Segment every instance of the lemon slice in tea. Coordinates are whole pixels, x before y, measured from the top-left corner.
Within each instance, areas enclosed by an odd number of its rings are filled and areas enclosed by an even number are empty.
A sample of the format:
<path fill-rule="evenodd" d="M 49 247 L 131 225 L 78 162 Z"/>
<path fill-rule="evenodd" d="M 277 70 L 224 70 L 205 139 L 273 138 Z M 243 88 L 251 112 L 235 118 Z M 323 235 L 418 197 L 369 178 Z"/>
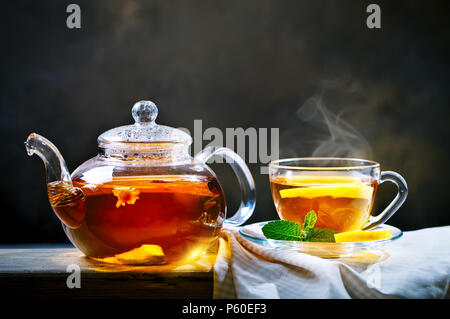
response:
<path fill-rule="evenodd" d="M 334 235 L 336 243 L 351 242 L 376 241 L 377 240 L 388 239 L 392 237 L 392 230 L 386 229 L 387 230 L 371 231 L 351 231 L 339 233 Z"/>
<path fill-rule="evenodd" d="M 373 191 L 373 187 L 360 183 L 356 184 L 352 184 L 346 183 L 347 184 L 324 185 L 316 185 L 312 186 L 306 185 L 302 187 L 293 188 L 280 190 L 280 197 L 285 198 L 301 197 L 311 199 L 313 198 L 329 196 L 335 198 L 359 198 L 368 199 L 372 197 Z"/>

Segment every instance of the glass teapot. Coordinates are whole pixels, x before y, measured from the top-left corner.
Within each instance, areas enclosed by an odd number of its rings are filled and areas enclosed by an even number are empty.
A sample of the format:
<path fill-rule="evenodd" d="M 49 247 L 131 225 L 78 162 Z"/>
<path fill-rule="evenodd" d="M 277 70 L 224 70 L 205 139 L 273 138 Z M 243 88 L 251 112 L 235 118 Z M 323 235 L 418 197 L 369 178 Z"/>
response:
<path fill-rule="evenodd" d="M 107 131 L 98 137 L 99 154 L 81 165 L 70 175 L 64 160 L 57 148 L 48 140 L 35 133 L 30 134 L 25 144 L 29 156 L 36 154 L 44 161 L 47 174 L 47 190 L 50 203 L 55 213 L 62 222 L 64 230 L 71 242 L 87 256 L 107 262 L 126 264 L 162 264 L 186 262 L 208 249 L 217 239 L 223 223 L 240 226 L 252 215 L 255 205 L 255 187 L 253 178 L 243 159 L 228 148 L 209 146 L 192 158 L 189 154 L 189 147 L 192 142 L 190 135 L 178 129 L 156 124 L 158 110 L 155 104 L 149 101 L 140 101 L 133 106 L 132 114 L 136 124 L 118 127 Z M 213 155 L 222 156 L 232 167 L 239 181 L 242 197 L 239 209 L 231 218 L 226 219 L 226 202 L 223 190 L 215 174 L 205 163 Z"/>

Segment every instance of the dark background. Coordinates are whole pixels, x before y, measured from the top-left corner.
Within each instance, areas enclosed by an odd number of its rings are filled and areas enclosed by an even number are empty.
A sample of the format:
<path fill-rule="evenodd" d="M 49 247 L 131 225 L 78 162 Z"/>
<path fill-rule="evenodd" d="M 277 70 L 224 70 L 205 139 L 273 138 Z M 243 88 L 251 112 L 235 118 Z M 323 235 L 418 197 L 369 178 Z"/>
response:
<path fill-rule="evenodd" d="M 280 157 L 323 155 L 357 156 L 379 161 L 383 170 L 396 170 L 407 179 L 410 192 L 406 202 L 389 223 L 405 230 L 450 224 L 448 183 L 449 177 L 449 22 L 450 8 L 446 1 L 375 1 L 382 7 L 381 30 L 371 30 L 366 27 L 368 1 L 174 1 L 75 1 L 81 6 L 82 28 L 70 30 L 66 26 L 68 1 L 1 1 L 1 74 L 0 111 L 2 146 L 0 185 L 2 222 L 0 243 L 67 242 L 59 221 L 51 210 L 46 194 L 44 166 L 37 156 L 28 158 L 23 143 L 30 132 L 42 134 L 56 144 L 65 158 L 70 171 L 97 153 L 96 137 L 109 128 L 132 123 L 130 110 L 135 101 L 151 99 L 159 106 L 159 123 L 193 130 L 194 118 L 203 120 L 203 128 L 280 128 Z M 270 195 L 267 175 L 261 175 L 259 164 L 250 164 L 257 187 L 257 204 L 255 213 L 249 222 L 277 218 Z M 239 200 L 238 184 L 225 164 L 212 164 L 226 191 L 231 211 L 235 209 Z M 395 187 L 382 185 L 374 210 L 379 212 L 394 197 Z"/>

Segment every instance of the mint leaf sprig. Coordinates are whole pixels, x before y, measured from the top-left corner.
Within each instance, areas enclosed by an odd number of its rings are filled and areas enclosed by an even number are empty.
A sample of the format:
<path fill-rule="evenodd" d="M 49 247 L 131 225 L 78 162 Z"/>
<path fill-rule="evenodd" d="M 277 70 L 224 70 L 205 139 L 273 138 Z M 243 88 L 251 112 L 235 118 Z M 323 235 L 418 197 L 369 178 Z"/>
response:
<path fill-rule="evenodd" d="M 263 226 L 262 231 L 265 237 L 269 239 L 314 242 L 335 242 L 334 234 L 338 232 L 330 229 L 315 229 L 314 226 L 317 221 L 317 216 L 314 211 L 310 211 L 305 217 L 303 225 L 295 222 L 281 220 L 270 222 Z"/>

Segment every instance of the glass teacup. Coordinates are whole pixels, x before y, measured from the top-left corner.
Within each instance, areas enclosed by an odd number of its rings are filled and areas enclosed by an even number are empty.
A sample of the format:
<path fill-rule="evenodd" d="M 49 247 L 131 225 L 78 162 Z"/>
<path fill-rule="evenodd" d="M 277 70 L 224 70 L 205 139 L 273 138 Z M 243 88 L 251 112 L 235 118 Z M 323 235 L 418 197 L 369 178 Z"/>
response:
<path fill-rule="evenodd" d="M 408 190 L 406 182 L 402 176 L 397 173 L 389 171 L 380 172 L 380 164 L 368 160 L 345 158 L 324 158 L 301 158 L 283 159 L 272 161 L 269 165 L 269 176 L 273 200 L 280 219 L 302 223 L 306 214 L 311 211 L 315 211 L 318 217 L 315 227 L 332 229 L 338 232 L 357 230 L 367 230 L 385 222 L 396 212 L 406 199 Z M 370 216 L 378 185 L 386 181 L 392 182 L 397 186 L 398 192 L 395 198 L 384 211 L 376 216 Z"/>

